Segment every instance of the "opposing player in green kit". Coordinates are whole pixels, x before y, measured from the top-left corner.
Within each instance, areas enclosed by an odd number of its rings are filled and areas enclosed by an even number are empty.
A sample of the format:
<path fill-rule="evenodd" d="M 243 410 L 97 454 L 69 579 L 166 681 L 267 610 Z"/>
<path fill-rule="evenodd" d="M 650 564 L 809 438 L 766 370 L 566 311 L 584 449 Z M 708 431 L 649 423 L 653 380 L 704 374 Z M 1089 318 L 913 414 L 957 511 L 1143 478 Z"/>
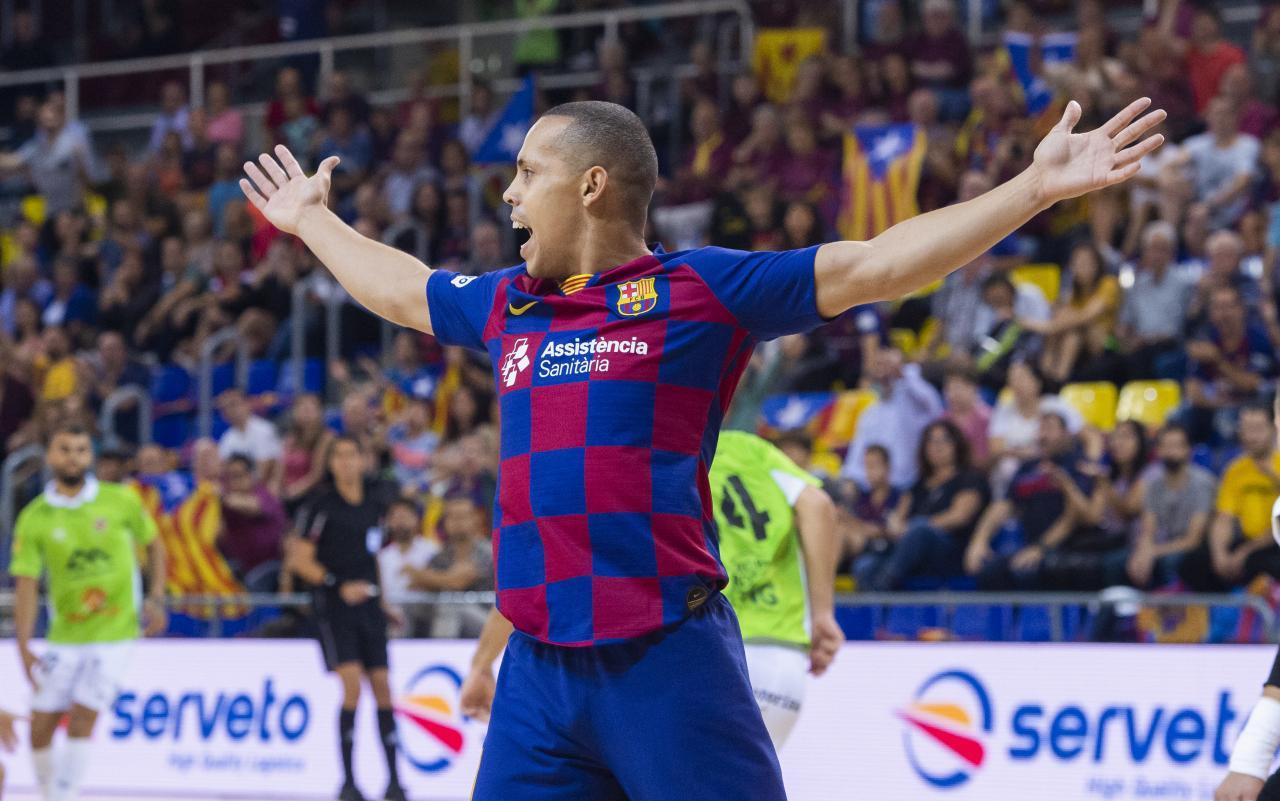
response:
<path fill-rule="evenodd" d="M 42 494 L 23 509 L 16 522 L 10 572 L 16 579 L 15 621 L 18 647 L 27 676 L 35 691 L 31 703 L 31 743 L 36 777 L 45 801 L 73 801 L 87 770 L 90 740 L 99 712 L 113 703 L 140 629 L 141 586 L 137 552 L 145 546 L 150 567 L 150 592 L 145 603 L 147 635 L 164 631 L 165 554 L 153 521 L 135 492 L 118 484 L 97 481 L 90 472 L 93 458 L 92 443 L 86 429 L 69 424 L 53 431 L 46 456 L 53 477 Z M 47 573 L 51 617 L 44 652 L 38 656 L 29 647 L 36 620 L 40 577 Z M 55 756 L 51 740 L 64 713 L 68 716 L 66 746 Z"/>
<path fill-rule="evenodd" d="M 833 503 L 816 478 L 805 472 L 774 446 L 756 435 L 738 431 L 723 431 L 709 477 L 719 538 L 720 555 L 731 580 L 724 592 L 737 613 L 745 645 L 750 680 L 773 744 L 779 751 L 797 721 L 805 693 L 806 673 L 821 675 L 833 660 L 844 638 L 833 613 L 834 578 L 838 554 Z"/>

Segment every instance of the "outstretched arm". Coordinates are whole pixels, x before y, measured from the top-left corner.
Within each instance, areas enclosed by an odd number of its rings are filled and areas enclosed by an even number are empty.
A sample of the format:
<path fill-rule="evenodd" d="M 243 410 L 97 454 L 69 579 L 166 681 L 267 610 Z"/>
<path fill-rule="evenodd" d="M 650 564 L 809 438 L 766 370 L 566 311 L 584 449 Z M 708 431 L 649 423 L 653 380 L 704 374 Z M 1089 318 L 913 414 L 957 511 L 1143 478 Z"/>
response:
<path fill-rule="evenodd" d="M 843 633 L 834 617 L 834 585 L 839 552 L 835 521 L 835 505 L 827 493 L 820 488 L 809 486 L 802 491 L 794 505 L 797 528 L 806 570 L 812 625 L 810 656 L 811 660 L 810 671 L 817 676 L 823 674 L 834 659 L 844 640 Z"/>
<path fill-rule="evenodd" d="M 287 147 L 277 145 L 274 156 L 264 152 L 257 162 L 245 162 L 244 169 L 249 179 L 239 181 L 242 191 L 270 222 L 284 232 L 298 236 L 354 298 L 372 312 L 396 324 L 429 333 L 432 329 L 426 297 L 426 282 L 432 270 L 410 255 L 359 234 L 328 208 L 327 197 L 334 169 L 340 161 L 336 156 L 325 159 L 314 175 L 307 177 Z"/>
<path fill-rule="evenodd" d="M 1072 133 L 1082 111 L 1075 101 L 1069 103 L 1061 120 L 1036 149 L 1033 163 L 1027 170 L 981 196 L 905 220 L 867 242 L 840 242 L 828 244 L 818 249 L 815 271 L 818 313 L 831 318 L 858 304 L 897 298 L 941 278 L 977 257 L 1053 203 L 1125 181 L 1138 172 L 1140 159 L 1163 144 L 1162 134 L 1141 138 L 1166 117 L 1162 109 L 1138 117 L 1152 102 L 1142 97 L 1099 128 L 1088 133 Z"/>

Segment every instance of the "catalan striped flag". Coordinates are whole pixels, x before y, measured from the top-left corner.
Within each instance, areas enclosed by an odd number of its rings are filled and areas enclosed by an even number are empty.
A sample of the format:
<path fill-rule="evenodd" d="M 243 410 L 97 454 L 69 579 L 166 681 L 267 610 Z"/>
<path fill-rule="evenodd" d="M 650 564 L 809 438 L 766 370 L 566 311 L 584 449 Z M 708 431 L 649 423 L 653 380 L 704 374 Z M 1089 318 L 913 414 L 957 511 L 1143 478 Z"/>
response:
<path fill-rule="evenodd" d="M 843 172 L 845 186 L 844 199 L 838 222 L 841 235 L 845 240 L 865 240 L 873 237 L 894 224 L 918 214 L 917 194 L 927 143 L 925 131 L 911 123 L 876 126 L 858 126 L 845 136 Z"/>

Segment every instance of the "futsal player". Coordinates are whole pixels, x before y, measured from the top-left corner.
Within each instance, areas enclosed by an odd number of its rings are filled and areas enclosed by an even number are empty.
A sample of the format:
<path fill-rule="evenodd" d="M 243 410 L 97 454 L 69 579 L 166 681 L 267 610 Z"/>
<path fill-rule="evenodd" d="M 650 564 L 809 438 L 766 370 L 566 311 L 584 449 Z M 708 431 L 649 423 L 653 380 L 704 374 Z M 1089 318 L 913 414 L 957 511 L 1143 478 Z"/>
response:
<path fill-rule="evenodd" d="M 164 631 L 167 621 L 163 598 L 165 583 L 165 553 L 153 521 L 136 493 L 123 485 L 98 481 L 91 473 L 94 451 L 86 428 L 67 424 L 52 432 L 45 456 L 53 477 L 41 494 L 21 511 L 15 525 L 10 572 L 16 579 L 15 623 L 17 644 L 26 675 L 34 690 L 31 706 L 30 736 L 36 781 L 46 801 L 75 800 L 88 767 L 91 737 L 100 711 L 113 704 L 140 633 L 139 605 L 143 606 L 148 637 Z M 29 644 L 35 628 L 40 576 L 46 575 L 51 618 L 43 654 L 37 655 Z M 137 549 L 146 548 L 150 588 L 144 603 L 141 598 Z M 65 715 L 67 740 L 59 750 L 52 747 L 53 735 Z"/>
<path fill-rule="evenodd" d="M 328 449 L 327 466 L 332 482 L 307 500 L 298 517 L 298 537 L 290 541 L 287 553 L 288 569 L 314 587 L 313 599 L 325 666 L 337 675 L 343 688 L 338 727 L 344 780 L 338 801 L 364 801 L 353 776 L 354 726 L 362 679 L 366 679 L 376 700 L 379 737 L 383 745 L 389 778 L 383 798 L 387 801 L 404 801 L 405 794 L 398 780 L 397 759 L 398 743 L 388 673 L 388 611 L 382 594 L 377 558 L 383 539 L 381 525 L 389 500 L 365 479 L 366 459 L 358 440 L 348 435 L 336 436 Z"/>
<path fill-rule="evenodd" d="M 517 630 L 508 643 L 474 793 L 475 800 L 745 798 L 774 801 L 785 796 L 776 756 L 750 687 L 737 622 L 721 591 L 727 579 L 718 557 L 707 475 L 725 408 L 756 342 L 812 329 L 855 305 L 899 297 L 968 263 L 1054 202 L 1122 182 L 1138 172 L 1140 159 L 1160 145 L 1162 136 L 1143 137 L 1165 117 L 1142 98 L 1091 133 L 1072 133 L 1082 108 L 1072 101 L 1023 173 L 978 198 L 908 219 L 867 242 L 840 242 L 781 253 L 755 253 L 709 248 L 673 253 L 650 250 L 642 237 L 657 175 L 657 157 L 642 120 L 621 106 L 602 102 L 569 103 L 552 108 L 528 130 L 505 198 L 514 226 L 528 232 L 518 266 L 474 277 L 430 268 L 411 256 L 362 236 L 329 209 L 326 199 L 337 157 L 327 158 L 309 178 L 285 146 L 245 164 L 244 194 L 282 231 L 298 235 L 356 300 L 383 318 L 489 354 L 499 394 L 501 466 L 493 536 L 498 608 Z"/>
<path fill-rule="evenodd" d="M 747 432 L 723 431 L 719 437 L 715 462 L 709 474 L 721 558 L 731 579 L 724 592 L 739 618 L 751 686 L 773 744 L 779 751 L 796 723 L 804 699 L 807 674 L 821 675 L 830 666 L 844 638 L 834 616 L 833 598 L 838 546 L 835 530 L 835 506 L 816 478 L 805 472 L 768 441 Z M 486 624 L 461 692 L 461 705 L 466 715 L 483 719 L 490 715 L 494 685 L 492 665 L 506 642 L 512 627 L 494 611 Z"/>
<path fill-rule="evenodd" d="M 0 708 L 0 751 L 12 752 L 18 743 L 14 727 L 16 716 Z M 5 778 L 4 764 L 0 761 L 0 798 L 3 797 Z"/>

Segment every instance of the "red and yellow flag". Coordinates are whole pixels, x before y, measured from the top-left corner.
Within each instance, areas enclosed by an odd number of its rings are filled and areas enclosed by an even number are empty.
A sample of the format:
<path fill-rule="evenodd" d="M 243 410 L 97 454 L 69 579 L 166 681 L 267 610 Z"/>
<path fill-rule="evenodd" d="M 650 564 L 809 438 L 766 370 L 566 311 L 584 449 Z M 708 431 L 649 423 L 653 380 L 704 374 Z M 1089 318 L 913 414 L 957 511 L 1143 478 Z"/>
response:
<path fill-rule="evenodd" d="M 844 198 L 838 221 L 841 238 L 848 240 L 868 240 L 895 224 L 919 213 L 917 194 L 927 146 L 927 138 L 924 130 L 910 123 L 878 126 L 859 126 L 845 136 L 843 168 Z"/>

